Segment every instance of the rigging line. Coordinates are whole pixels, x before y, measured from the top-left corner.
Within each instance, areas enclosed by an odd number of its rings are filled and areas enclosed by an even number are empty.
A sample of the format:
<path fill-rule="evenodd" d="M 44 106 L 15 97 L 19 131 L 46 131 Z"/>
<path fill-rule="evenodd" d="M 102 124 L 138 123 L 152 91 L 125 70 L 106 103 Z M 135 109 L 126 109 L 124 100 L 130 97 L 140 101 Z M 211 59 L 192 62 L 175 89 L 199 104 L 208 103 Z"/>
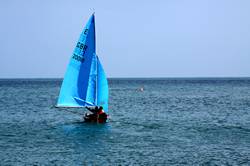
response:
<path fill-rule="evenodd" d="M 78 115 L 84 116 L 82 115 L 85 115 L 81 113 L 68 110 L 60 109 L 63 111 L 71 113 Z"/>
<path fill-rule="evenodd" d="M 56 108 L 57 111 L 62 111 L 72 113 L 74 114 L 83 116 L 85 114 L 78 112 L 72 111 L 65 109 L 60 108 L 53 106 L 50 108 Z"/>

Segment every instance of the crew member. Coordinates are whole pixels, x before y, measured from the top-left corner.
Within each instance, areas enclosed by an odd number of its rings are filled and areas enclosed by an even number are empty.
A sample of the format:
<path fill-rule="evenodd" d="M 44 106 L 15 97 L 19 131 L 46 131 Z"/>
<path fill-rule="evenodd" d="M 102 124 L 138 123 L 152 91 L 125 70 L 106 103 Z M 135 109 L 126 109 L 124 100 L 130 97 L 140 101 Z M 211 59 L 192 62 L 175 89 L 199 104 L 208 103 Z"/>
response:
<path fill-rule="evenodd" d="M 104 111 L 102 106 L 99 107 L 97 106 L 93 107 L 86 107 L 88 110 L 92 112 L 92 114 L 85 114 L 84 118 L 86 122 L 92 122 L 105 123 L 107 119 L 108 116 L 107 115 Z"/>

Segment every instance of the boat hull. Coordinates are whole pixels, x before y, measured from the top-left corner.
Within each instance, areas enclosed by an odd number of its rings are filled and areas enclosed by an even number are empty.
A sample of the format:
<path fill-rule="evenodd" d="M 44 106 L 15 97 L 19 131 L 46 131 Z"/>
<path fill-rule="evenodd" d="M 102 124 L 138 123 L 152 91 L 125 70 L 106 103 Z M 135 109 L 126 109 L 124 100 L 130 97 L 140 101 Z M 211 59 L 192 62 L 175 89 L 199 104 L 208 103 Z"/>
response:
<path fill-rule="evenodd" d="M 94 123 L 106 123 L 107 121 L 107 117 L 108 117 L 106 113 L 103 113 L 98 115 L 96 114 L 85 114 L 83 118 L 85 122 Z"/>

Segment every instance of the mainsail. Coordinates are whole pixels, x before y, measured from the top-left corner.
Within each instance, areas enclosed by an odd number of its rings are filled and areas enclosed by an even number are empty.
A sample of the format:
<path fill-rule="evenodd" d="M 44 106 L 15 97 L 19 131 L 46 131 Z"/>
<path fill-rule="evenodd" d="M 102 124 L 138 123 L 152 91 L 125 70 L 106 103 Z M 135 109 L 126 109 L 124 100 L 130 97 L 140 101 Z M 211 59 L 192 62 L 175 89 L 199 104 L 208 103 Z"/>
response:
<path fill-rule="evenodd" d="M 66 71 L 63 82 L 61 88 L 60 93 L 57 104 L 58 107 L 74 107 L 97 106 L 103 106 L 105 112 L 109 111 L 108 110 L 108 84 L 107 79 L 102 66 L 96 53 L 95 42 L 95 19 L 93 14 L 90 18 L 82 32 L 73 53 Z"/>

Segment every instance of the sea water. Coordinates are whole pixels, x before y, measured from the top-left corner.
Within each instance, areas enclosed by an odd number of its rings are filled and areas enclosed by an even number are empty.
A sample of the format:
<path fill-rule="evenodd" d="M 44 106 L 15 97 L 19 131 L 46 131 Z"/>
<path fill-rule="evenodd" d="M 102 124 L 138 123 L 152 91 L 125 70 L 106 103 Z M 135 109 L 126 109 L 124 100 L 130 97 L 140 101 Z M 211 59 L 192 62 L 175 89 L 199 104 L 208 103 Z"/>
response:
<path fill-rule="evenodd" d="M 250 165 L 250 79 L 246 78 L 222 79 L 213 78 L 191 79 L 176 79 L 109 79 L 110 92 L 109 109 L 110 121 L 106 124 L 94 124 L 82 123 L 82 115 L 87 110 L 83 108 L 73 109 L 54 108 L 56 103 L 62 79 L 30 79 L 0 80 L 0 165 Z"/>

